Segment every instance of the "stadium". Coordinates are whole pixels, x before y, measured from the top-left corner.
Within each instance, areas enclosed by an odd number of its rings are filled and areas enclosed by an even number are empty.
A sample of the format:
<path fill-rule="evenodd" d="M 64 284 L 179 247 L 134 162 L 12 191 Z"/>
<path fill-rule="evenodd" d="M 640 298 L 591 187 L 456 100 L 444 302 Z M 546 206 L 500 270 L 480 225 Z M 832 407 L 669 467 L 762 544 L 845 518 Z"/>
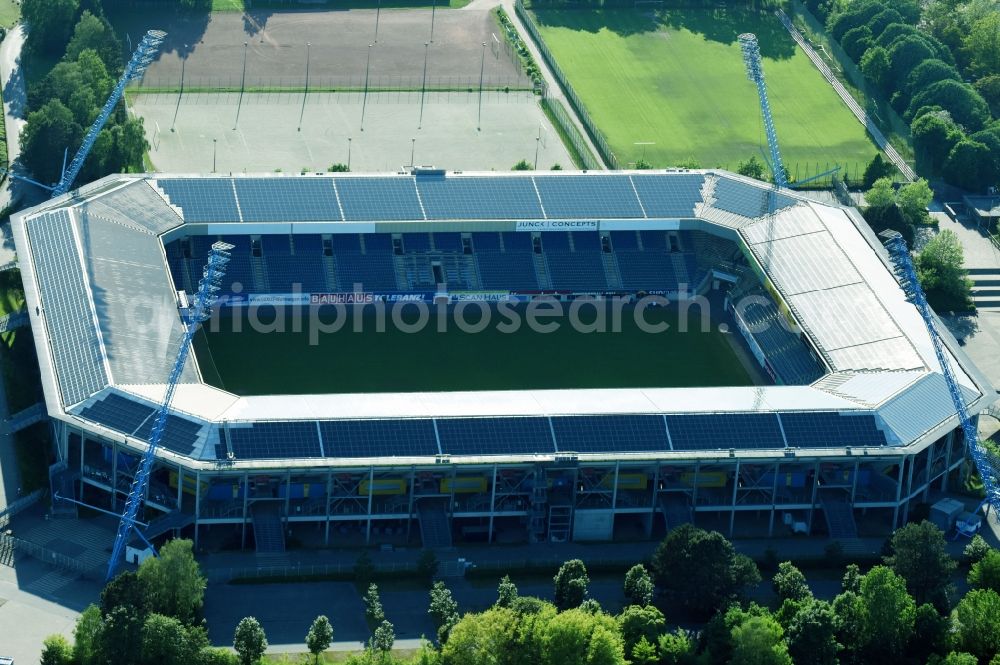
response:
<path fill-rule="evenodd" d="M 845 540 L 903 523 L 915 506 L 954 485 L 969 465 L 958 419 L 921 318 L 895 280 L 885 251 L 858 213 L 723 171 L 685 170 L 596 173 L 465 173 L 420 169 L 390 175 L 113 175 L 13 216 L 13 227 L 58 460 L 51 473 L 55 495 L 120 511 L 161 401 L 183 329 L 182 315 L 198 285 L 210 246 L 221 239 L 232 247 L 219 302 L 181 376 L 146 500 L 147 537 L 183 529 L 206 547 L 254 547 L 261 553 L 282 552 L 290 539 L 327 545 L 404 541 L 442 548 L 457 542 L 595 541 L 650 537 L 686 521 L 743 537 L 799 531 Z M 471 327 L 494 315 L 522 321 L 540 309 L 567 307 L 592 327 L 613 302 L 621 309 L 618 332 L 516 330 L 415 329 L 424 311 Z M 948 348 L 973 418 L 987 405 L 994 390 L 950 338 Z"/>

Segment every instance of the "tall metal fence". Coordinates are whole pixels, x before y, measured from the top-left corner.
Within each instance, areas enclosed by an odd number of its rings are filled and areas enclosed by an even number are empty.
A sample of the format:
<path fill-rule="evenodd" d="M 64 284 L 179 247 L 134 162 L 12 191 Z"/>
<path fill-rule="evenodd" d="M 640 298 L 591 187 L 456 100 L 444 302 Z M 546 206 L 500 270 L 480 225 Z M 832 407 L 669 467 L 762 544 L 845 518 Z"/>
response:
<path fill-rule="evenodd" d="M 0 510 L 0 529 L 4 529 L 8 526 L 10 518 L 39 501 L 47 492 L 46 488 L 41 488 L 26 495 L 9 504 L 2 510 Z"/>
<path fill-rule="evenodd" d="M 533 19 L 521 0 L 517 0 L 515 4 L 515 11 L 529 32 L 538 49 L 553 75 L 559 84 L 604 161 L 610 169 L 620 169 L 620 165 L 607 140 L 591 118 L 576 92 L 572 87 L 543 40 Z"/>
<path fill-rule="evenodd" d="M 75 558 L 55 551 L 40 545 L 18 538 L 10 534 L 0 533 L 0 551 L 6 551 L 23 554 L 62 569 L 90 579 L 100 579 L 102 575 L 101 569 L 90 567 L 86 563 Z"/>
<path fill-rule="evenodd" d="M 557 99 L 543 97 L 541 101 L 543 107 L 547 110 L 563 136 L 570 144 L 584 169 L 591 170 L 601 170 L 602 166 L 591 151 L 585 140 L 573 122 L 563 104 Z"/>
<path fill-rule="evenodd" d="M 217 92 L 304 92 L 334 92 L 363 91 L 366 87 L 370 92 L 383 91 L 455 91 L 470 92 L 480 90 L 480 76 L 446 76 L 372 75 L 367 78 L 363 75 L 313 76 L 308 79 L 308 89 L 302 76 L 248 77 L 244 83 L 240 77 L 214 76 L 186 76 L 182 82 L 178 77 L 147 75 L 129 87 L 130 94 L 145 94 L 159 92 L 179 93 Z M 482 87 L 489 90 L 533 90 L 533 82 L 522 74 L 492 73 L 487 69 L 482 78 Z"/>

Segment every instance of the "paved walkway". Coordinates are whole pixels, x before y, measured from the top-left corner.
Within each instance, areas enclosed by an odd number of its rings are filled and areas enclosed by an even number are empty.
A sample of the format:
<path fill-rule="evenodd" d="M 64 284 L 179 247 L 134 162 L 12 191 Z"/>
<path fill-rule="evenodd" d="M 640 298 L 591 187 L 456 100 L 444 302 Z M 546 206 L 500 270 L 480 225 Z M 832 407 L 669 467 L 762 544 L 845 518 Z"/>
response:
<path fill-rule="evenodd" d="M 538 66 L 546 85 L 548 98 L 557 100 L 562 103 L 588 148 L 597 160 L 604 168 L 608 168 L 601 154 L 596 148 L 573 107 L 566 98 L 563 91 L 528 31 L 515 11 L 515 0 L 473 0 L 461 10 L 488 10 L 501 5 Z"/>

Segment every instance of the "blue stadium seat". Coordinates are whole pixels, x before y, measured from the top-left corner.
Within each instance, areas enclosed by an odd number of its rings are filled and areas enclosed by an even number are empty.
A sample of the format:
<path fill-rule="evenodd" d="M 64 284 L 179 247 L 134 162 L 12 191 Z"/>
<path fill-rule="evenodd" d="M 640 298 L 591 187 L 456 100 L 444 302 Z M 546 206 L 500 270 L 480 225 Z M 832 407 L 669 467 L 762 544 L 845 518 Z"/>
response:
<path fill-rule="evenodd" d="M 565 232 L 550 232 L 541 234 L 542 246 L 544 252 L 569 251 L 569 235 Z"/>
<path fill-rule="evenodd" d="M 601 243 L 599 233 L 595 232 L 572 232 L 572 236 L 574 247 L 577 252 L 590 250 L 595 251 L 601 251 Z"/>
<path fill-rule="evenodd" d="M 379 234 L 365 233 L 363 237 L 366 249 L 366 253 L 385 252 L 392 252 L 392 238 L 390 234 Z"/>
<path fill-rule="evenodd" d="M 561 290 L 584 291 L 605 291 L 608 287 L 601 254 L 593 251 L 587 252 L 569 252 L 556 251 L 544 253 L 553 288 Z"/>
<path fill-rule="evenodd" d="M 627 250 L 638 249 L 638 241 L 635 231 L 610 231 L 610 235 L 612 246 L 614 250 Z"/>
<path fill-rule="evenodd" d="M 495 232 L 473 232 L 471 235 L 474 252 L 483 251 L 499 251 L 501 247 L 499 234 Z"/>
<path fill-rule="evenodd" d="M 288 234 L 282 234 L 280 235 L 267 235 L 261 236 L 261 245 L 262 251 L 265 256 L 282 255 L 287 255 L 291 253 L 291 248 Z"/>
<path fill-rule="evenodd" d="M 504 247 L 506 252 L 520 251 L 524 251 L 528 252 L 532 251 L 532 238 L 530 233 L 524 232 L 502 232 Z"/>
<path fill-rule="evenodd" d="M 343 252 L 352 252 L 361 253 L 360 236 L 354 233 L 349 234 L 335 234 L 331 236 L 331 245 L 334 251 Z"/>
<path fill-rule="evenodd" d="M 320 234 L 295 234 L 292 238 L 296 255 L 316 254 L 321 255 L 323 250 L 322 237 Z"/>
<path fill-rule="evenodd" d="M 534 266 L 533 255 L 528 252 L 476 252 L 476 257 L 478 264 L 480 277 L 483 288 L 487 289 L 535 291 L 539 288 Z"/>
<path fill-rule="evenodd" d="M 394 267 L 390 252 L 376 252 L 365 255 L 354 252 L 336 252 L 337 272 L 341 288 L 347 290 L 353 290 L 355 284 L 360 284 L 363 290 L 396 291 L 397 287 Z"/>
<path fill-rule="evenodd" d="M 667 248 L 665 231 L 645 231 L 639 231 L 642 240 L 643 248 L 647 250 L 663 250 Z"/>
<path fill-rule="evenodd" d="M 439 232 L 434 234 L 434 244 L 437 251 L 444 252 L 454 252 L 461 253 L 463 249 L 462 237 L 461 233 L 453 232 Z"/>
<path fill-rule="evenodd" d="M 430 250 L 430 235 L 427 233 L 402 233 L 403 248 L 405 252 L 425 252 Z"/>
<path fill-rule="evenodd" d="M 670 254 L 660 251 L 621 250 L 616 252 L 622 288 L 632 291 L 650 290 L 676 291 L 678 284 L 678 280 Z"/>

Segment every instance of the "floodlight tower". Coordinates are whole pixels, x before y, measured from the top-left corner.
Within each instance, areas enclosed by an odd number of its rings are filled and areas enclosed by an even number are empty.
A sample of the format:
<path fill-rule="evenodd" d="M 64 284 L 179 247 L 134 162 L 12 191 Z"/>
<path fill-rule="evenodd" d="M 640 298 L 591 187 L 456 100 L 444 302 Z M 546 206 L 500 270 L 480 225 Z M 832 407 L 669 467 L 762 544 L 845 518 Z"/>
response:
<path fill-rule="evenodd" d="M 192 339 L 202 322 L 209 318 L 220 287 L 220 283 L 230 256 L 233 245 L 222 242 L 217 242 L 212 245 L 199 287 L 192 305 L 186 314 L 184 322 L 185 331 L 167 382 L 165 395 L 157 411 L 146 449 L 133 480 L 117 532 L 107 572 L 107 580 L 113 578 L 120 563 L 127 544 L 137 523 L 137 517 L 145 497 L 156 450 L 163 436 L 169 413 L 169 409 L 174 393 L 190 352 Z M 138 535 L 145 541 L 141 531 L 135 530 Z"/>
<path fill-rule="evenodd" d="M 915 305 L 922 318 L 931 339 L 937 360 L 940 365 L 962 428 L 967 445 L 984 485 L 986 497 L 983 503 L 1000 510 L 1000 488 L 997 475 L 1000 468 L 1000 459 L 985 449 L 979 442 L 977 428 L 969 416 L 963 394 L 947 354 L 938 329 L 938 325 L 921 286 L 907 245 L 901 234 L 895 231 L 883 231 L 880 235 L 894 265 L 896 276 L 906 295 L 908 301 Z"/>
<path fill-rule="evenodd" d="M 768 99 L 759 46 L 756 35 L 749 33 L 742 33 L 738 38 L 742 52 L 748 79 L 756 84 L 770 155 L 770 167 L 772 172 L 774 183 L 777 187 L 788 187 L 786 173 L 781 158 L 771 110 Z"/>
<path fill-rule="evenodd" d="M 149 30 L 135 50 L 116 86 L 102 108 L 100 113 L 86 134 L 77 152 L 67 168 L 64 155 L 62 174 L 59 181 L 53 185 L 47 185 L 32 179 L 6 171 L 12 177 L 38 186 L 51 192 L 53 198 L 66 193 L 72 186 L 97 138 L 124 92 L 125 88 L 130 81 L 140 78 L 157 53 L 167 33 L 159 30 Z"/>

